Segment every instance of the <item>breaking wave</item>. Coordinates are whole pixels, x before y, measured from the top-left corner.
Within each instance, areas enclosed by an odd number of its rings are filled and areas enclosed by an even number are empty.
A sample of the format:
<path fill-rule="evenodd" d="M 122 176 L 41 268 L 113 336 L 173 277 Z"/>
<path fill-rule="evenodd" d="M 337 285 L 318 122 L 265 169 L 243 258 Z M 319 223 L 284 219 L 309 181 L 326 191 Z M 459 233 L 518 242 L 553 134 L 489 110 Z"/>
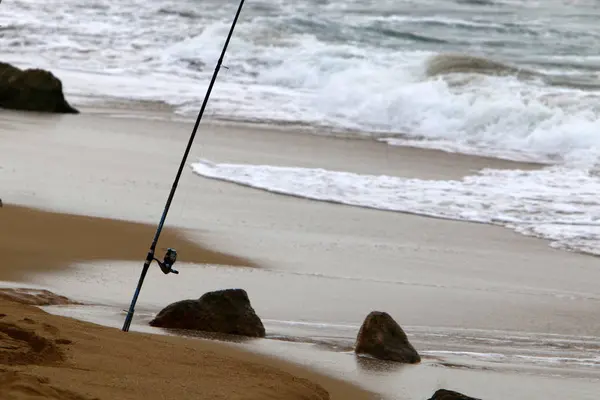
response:
<path fill-rule="evenodd" d="M 555 160 L 582 149 L 596 151 L 600 111 L 599 68 L 600 36 L 595 28 L 599 10 L 585 3 L 574 7 L 555 2 L 541 6 L 532 3 L 487 1 L 407 2 L 355 2 L 310 0 L 305 2 L 251 2 L 244 8 L 206 114 L 214 118 L 301 123 L 331 130 L 356 131 L 366 137 L 400 137 L 427 146 L 512 158 L 523 155 L 540 160 Z M 182 0 L 66 1 L 59 3 L 31 0 L 2 4 L 0 44 L 4 60 L 23 66 L 49 67 L 63 78 L 66 94 L 80 103 L 118 98 L 139 101 L 168 102 L 180 115 L 193 116 L 198 110 L 230 24 L 237 2 Z"/>

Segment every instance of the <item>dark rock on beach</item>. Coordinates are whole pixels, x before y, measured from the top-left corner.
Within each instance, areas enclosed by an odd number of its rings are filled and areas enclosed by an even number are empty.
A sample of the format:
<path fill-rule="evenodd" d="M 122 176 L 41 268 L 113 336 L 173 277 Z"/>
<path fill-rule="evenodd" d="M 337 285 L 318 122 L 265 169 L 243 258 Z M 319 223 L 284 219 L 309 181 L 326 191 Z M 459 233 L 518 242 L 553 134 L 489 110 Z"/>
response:
<path fill-rule="evenodd" d="M 62 88 L 62 82 L 50 72 L 42 69 L 30 69 L 22 70 L 7 63 L 0 62 L 0 108 L 19 110 L 58 113 L 78 113 L 78 110 L 70 106 L 65 99 Z"/>
<path fill-rule="evenodd" d="M 443 389 L 438 389 L 429 400 L 481 400 L 479 399 L 470 397 L 454 391 Z"/>
<path fill-rule="evenodd" d="M 251 305 L 246 291 L 242 289 L 228 289 L 206 293 L 197 300 L 185 300 L 170 304 L 162 310 L 158 314 L 150 323 L 151 326 L 176 329 L 184 329 L 254 337 L 265 337 L 265 329 L 262 322 Z"/>
<path fill-rule="evenodd" d="M 355 349 L 356 354 L 367 354 L 379 359 L 399 362 L 404 363 L 419 363 L 421 359 L 418 353 L 408 340 L 407 336 L 402 329 L 390 315 L 384 312 L 372 311 L 366 318 L 362 325 L 358 334 Z"/>

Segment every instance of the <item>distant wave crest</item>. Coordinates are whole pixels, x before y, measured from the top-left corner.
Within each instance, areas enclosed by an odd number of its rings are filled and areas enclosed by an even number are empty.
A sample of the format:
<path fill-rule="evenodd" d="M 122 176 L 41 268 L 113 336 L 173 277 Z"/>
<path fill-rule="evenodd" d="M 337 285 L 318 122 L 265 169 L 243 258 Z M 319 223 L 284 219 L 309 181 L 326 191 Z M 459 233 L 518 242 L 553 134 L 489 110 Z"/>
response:
<path fill-rule="evenodd" d="M 504 75 L 513 75 L 521 77 L 527 77 L 540 76 L 541 74 L 535 72 L 524 68 L 514 66 L 490 59 L 476 56 L 461 54 L 446 54 L 442 53 L 434 56 L 429 59 L 426 66 L 426 75 L 430 77 L 454 73 L 476 73 L 499 76 Z"/>

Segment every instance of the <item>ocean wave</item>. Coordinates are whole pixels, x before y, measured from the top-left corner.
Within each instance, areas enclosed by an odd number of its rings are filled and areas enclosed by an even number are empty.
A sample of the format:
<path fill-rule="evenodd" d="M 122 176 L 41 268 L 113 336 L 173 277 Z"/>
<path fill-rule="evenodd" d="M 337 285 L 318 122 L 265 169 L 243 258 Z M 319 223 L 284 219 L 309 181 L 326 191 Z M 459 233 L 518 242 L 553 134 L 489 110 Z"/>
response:
<path fill-rule="evenodd" d="M 384 35 L 388 37 L 414 42 L 444 44 L 448 44 L 449 41 L 444 39 L 417 33 L 398 30 L 399 29 L 394 29 L 381 25 L 372 26 L 368 28 L 366 28 L 380 35 Z"/>
<path fill-rule="evenodd" d="M 157 13 L 167 15 L 171 15 L 188 19 L 193 19 L 198 18 L 201 16 L 199 14 L 191 10 L 186 9 L 182 9 L 172 8 L 163 7 L 163 8 L 158 9 Z"/>
<path fill-rule="evenodd" d="M 510 65 L 482 57 L 460 54 L 439 54 L 427 60 L 426 72 L 427 76 L 432 77 L 439 75 L 454 73 L 479 73 L 489 75 L 513 75 L 519 77 L 528 77 L 541 76 L 541 74 L 522 68 Z"/>
<path fill-rule="evenodd" d="M 600 143 L 597 131 L 600 127 L 600 78 L 594 69 L 598 41 L 586 18 L 579 17 L 580 26 L 563 18 L 564 10 L 555 4 L 546 8 L 544 14 L 533 13 L 537 8 L 502 2 L 503 14 L 497 11 L 499 4 L 464 3 L 457 8 L 445 3 L 362 2 L 358 3 L 309 1 L 300 3 L 260 2 L 249 4 L 243 12 L 209 104 L 208 115 L 220 118 L 286 123 L 299 121 L 310 126 L 358 131 L 367 137 L 403 135 L 407 139 L 473 153 L 500 153 L 515 157 L 524 151 L 539 160 L 571 158 L 595 152 Z M 153 1 L 134 0 L 81 2 L 74 0 L 50 4 L 41 0 L 3 3 L 0 26 L 11 27 L 0 35 L 4 61 L 13 62 L 19 66 L 49 68 L 62 78 L 67 96 L 168 102 L 181 114 L 190 117 L 197 113 L 237 4 L 213 0 Z"/>
<path fill-rule="evenodd" d="M 477 174 L 458 180 L 443 181 L 412 179 L 390 176 L 376 176 L 309 168 L 279 167 L 265 165 L 215 164 L 208 162 L 192 163 L 193 172 L 201 176 L 235 183 L 280 194 L 295 196 L 315 200 L 382 210 L 417 214 L 432 217 L 505 226 L 522 234 L 548 239 L 553 247 L 600 255 L 600 203 L 597 194 L 600 190 L 600 177 L 590 171 L 560 167 L 551 167 L 532 171 L 510 170 L 484 170 Z"/>
<path fill-rule="evenodd" d="M 442 53 L 431 57 L 426 63 L 425 73 L 429 77 L 442 76 L 452 74 L 479 74 L 491 76 L 514 76 L 521 80 L 531 80 L 535 79 L 549 86 L 562 87 L 600 93 L 600 77 L 596 74 L 575 74 L 571 73 L 555 74 L 544 71 L 539 71 L 494 60 L 489 58 L 463 54 Z M 544 60 L 543 65 L 547 67 L 567 66 L 578 69 L 594 70 L 592 66 L 573 65 L 573 63 L 561 63 L 549 60 Z"/>

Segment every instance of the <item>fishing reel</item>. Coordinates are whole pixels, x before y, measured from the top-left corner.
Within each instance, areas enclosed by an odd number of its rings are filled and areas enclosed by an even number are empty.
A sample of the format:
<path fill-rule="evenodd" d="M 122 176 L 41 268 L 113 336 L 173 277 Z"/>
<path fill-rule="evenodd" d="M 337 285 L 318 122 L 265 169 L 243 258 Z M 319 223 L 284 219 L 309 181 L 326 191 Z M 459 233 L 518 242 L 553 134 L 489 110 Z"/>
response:
<path fill-rule="evenodd" d="M 165 274 L 173 273 L 178 274 L 179 272 L 171 267 L 175 264 L 177 257 L 177 250 L 170 248 L 168 248 L 165 254 L 163 261 L 161 261 L 156 258 L 153 259 L 159 264 L 161 271 Z"/>

